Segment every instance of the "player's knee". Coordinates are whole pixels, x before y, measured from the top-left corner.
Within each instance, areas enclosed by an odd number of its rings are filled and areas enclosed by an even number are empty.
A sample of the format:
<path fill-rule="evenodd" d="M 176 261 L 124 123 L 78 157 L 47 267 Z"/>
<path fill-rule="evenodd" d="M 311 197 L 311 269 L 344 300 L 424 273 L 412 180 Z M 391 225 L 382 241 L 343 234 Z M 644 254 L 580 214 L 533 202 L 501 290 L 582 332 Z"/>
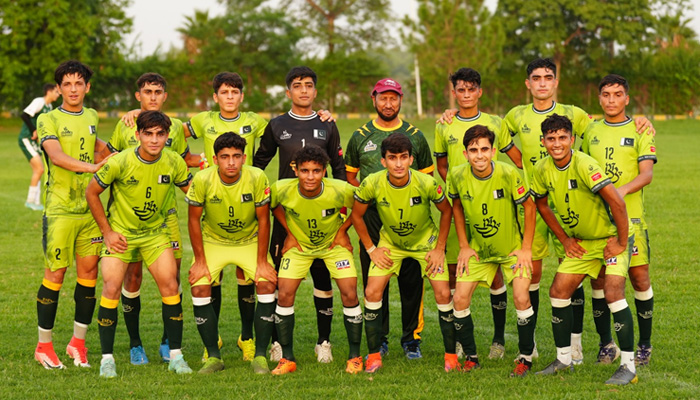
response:
<path fill-rule="evenodd" d="M 529 292 L 527 291 L 517 291 L 519 292 L 514 291 L 513 296 L 514 306 L 515 304 L 516 309 L 520 310 L 524 310 L 530 306 L 530 299 Z"/>
<path fill-rule="evenodd" d="M 265 281 L 260 281 L 256 287 L 256 291 L 258 295 L 268 294 L 272 294 L 274 293 L 276 289 L 276 285 L 272 284 L 271 282 Z"/>
<path fill-rule="evenodd" d="M 294 293 L 284 290 L 280 290 L 278 293 L 278 305 L 282 307 L 291 307 L 294 305 L 294 301 L 295 297 Z"/>
<path fill-rule="evenodd" d="M 193 299 L 195 297 L 199 298 L 210 297 L 211 297 L 211 287 L 207 285 L 201 285 L 197 286 L 192 286 L 191 291 Z"/>
<path fill-rule="evenodd" d="M 352 290 L 347 290 L 345 291 L 341 291 L 341 297 L 342 303 L 345 307 L 349 307 L 357 304 L 358 303 L 358 299 L 356 291 Z"/>
<path fill-rule="evenodd" d="M 443 285 L 444 287 L 441 286 L 440 288 L 434 288 L 434 292 L 436 301 L 439 304 L 445 304 L 450 302 L 451 293 L 449 287 L 449 285 Z"/>
<path fill-rule="evenodd" d="M 464 310 L 470 306 L 470 298 L 460 291 L 456 291 L 453 297 L 454 305 L 456 309 Z"/>

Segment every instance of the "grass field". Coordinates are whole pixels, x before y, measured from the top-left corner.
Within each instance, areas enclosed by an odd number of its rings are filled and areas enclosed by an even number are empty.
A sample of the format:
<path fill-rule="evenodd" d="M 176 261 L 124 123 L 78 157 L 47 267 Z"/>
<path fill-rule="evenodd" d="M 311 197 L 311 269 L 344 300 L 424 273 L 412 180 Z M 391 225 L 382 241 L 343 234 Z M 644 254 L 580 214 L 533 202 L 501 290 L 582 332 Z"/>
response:
<path fill-rule="evenodd" d="M 423 360 L 408 362 L 400 348 L 400 312 L 397 290 L 393 287 L 390 350 L 383 369 L 375 375 L 350 376 L 343 372 L 347 348 L 342 319 L 336 316 L 333 327 L 334 361 L 330 366 L 316 363 L 313 351 L 316 335 L 311 283 L 305 280 L 297 297 L 295 347 L 299 368 L 296 373 L 281 377 L 254 375 L 234 344 L 240 330 L 233 277 L 224 281 L 221 332 L 225 344 L 222 350 L 227 370 L 212 376 L 176 376 L 158 361 L 157 352 L 162 327 L 159 296 L 152 279 L 146 276 L 142 290 L 142 336 L 151 364 L 136 367 L 129 364 L 128 339 L 123 322 L 118 325 L 115 351 L 119 377 L 110 381 L 98 379 L 99 341 L 96 324 L 92 324 L 88 336 L 89 357 L 93 367 L 87 370 L 74 367 L 62 351 L 72 334 L 74 271 L 68 273 L 61 295 L 54 336 L 57 352 L 68 368 L 62 371 L 46 371 L 32 359 L 37 339 L 35 296 L 43 274 L 41 247 L 41 214 L 23 207 L 31 170 L 17 147 L 18 120 L 0 120 L 0 159 L 5 160 L 0 185 L 0 269 L 0 399 L 23 398 L 341 398 L 349 399 L 378 398 L 534 398 L 700 398 L 700 371 L 693 366 L 700 349 L 696 334 L 700 331 L 700 309 L 697 243 L 700 239 L 697 206 L 700 195 L 700 159 L 694 151 L 700 147 L 700 121 L 656 122 L 659 158 L 653 182 L 646 194 L 652 247 L 652 279 L 655 295 L 654 352 L 651 367 L 638 370 L 640 384 L 614 389 L 602 384 L 618 366 L 598 366 L 593 363 L 598 346 L 588 301 L 583 340 L 585 361 L 574 373 L 551 377 L 508 378 L 517 349 L 515 312 L 509 299 L 506 358 L 497 362 L 485 359 L 493 332 L 487 290 L 478 290 L 472 305 L 477 343 L 483 368 L 471 374 L 444 374 L 442 344 L 432 291 L 426 290 Z M 540 370 L 555 357 L 547 289 L 554 273 L 554 259 L 546 260 L 537 337 L 539 356 L 533 369 Z M 203 348 L 193 320 L 189 287 L 185 287 L 185 328 L 183 346 L 185 358 L 196 371 Z M 344 144 L 363 121 L 351 120 L 338 122 Z M 99 127 L 100 136 L 107 140 L 115 121 L 106 119 Z M 433 146 L 431 120 L 418 122 Z M 189 266 L 192 256 L 188 241 L 183 237 L 185 252 L 183 266 Z M 180 195 L 181 226 L 186 237 L 185 206 Z M 201 152 L 202 140 L 189 143 L 194 152 Z M 343 308 L 338 295 L 334 296 L 336 313 Z M 633 308 L 634 301 L 629 285 L 627 300 Z M 586 297 L 590 300 L 590 286 L 586 285 Z M 277 166 L 270 166 L 267 171 L 274 174 Z M 188 267 L 183 267 L 183 282 Z"/>

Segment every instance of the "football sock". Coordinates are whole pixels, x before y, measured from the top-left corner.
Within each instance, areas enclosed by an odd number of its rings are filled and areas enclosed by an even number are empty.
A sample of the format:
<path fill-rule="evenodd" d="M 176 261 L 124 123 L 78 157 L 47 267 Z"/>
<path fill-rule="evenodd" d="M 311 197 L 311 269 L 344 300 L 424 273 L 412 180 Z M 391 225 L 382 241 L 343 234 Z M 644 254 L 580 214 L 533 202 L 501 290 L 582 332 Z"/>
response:
<path fill-rule="evenodd" d="M 245 285 L 238 284 L 238 304 L 241 321 L 241 340 L 248 340 L 253 338 L 253 326 L 255 318 L 255 284 Z"/>
<path fill-rule="evenodd" d="M 454 311 L 454 324 L 457 341 L 462 345 L 463 351 L 466 356 L 477 356 L 476 345 L 474 338 L 474 326 L 470 310 L 468 307 L 466 310 Z"/>
<path fill-rule="evenodd" d="M 26 202 L 40 204 L 37 200 L 39 197 L 38 193 L 40 193 L 40 187 L 41 186 L 38 185 L 34 186 L 29 186 L 27 198 Z"/>
<path fill-rule="evenodd" d="M 615 325 L 615 330 L 621 351 L 632 352 L 634 351 L 634 330 L 632 313 L 625 299 L 622 299 L 609 304 L 610 311 L 612 314 Z"/>
<path fill-rule="evenodd" d="M 379 352 L 382 342 L 383 329 L 382 328 L 383 318 L 382 301 L 376 302 L 370 302 L 365 299 L 365 312 L 364 316 L 365 324 L 365 330 L 367 339 L 368 351 L 370 354 Z"/>
<path fill-rule="evenodd" d="M 495 290 L 491 289 L 490 294 L 491 307 L 494 324 L 494 335 L 492 341 L 493 342 L 505 345 L 505 330 L 507 306 L 507 290 L 505 285 L 500 288 Z"/>
<path fill-rule="evenodd" d="M 330 337 L 333 313 L 333 294 L 332 290 L 328 291 L 322 291 L 314 288 L 314 303 L 317 315 L 317 327 L 318 335 L 317 344 L 323 343 L 323 341 L 330 341 Z"/>
<path fill-rule="evenodd" d="M 537 321 L 539 305 L 540 301 L 539 296 L 539 291 L 540 283 L 534 283 L 530 285 L 529 292 L 530 302 L 534 313 L 532 317 L 536 326 Z"/>
<path fill-rule="evenodd" d="M 162 317 L 165 330 L 167 334 L 168 343 L 171 350 L 181 348 L 183 328 L 183 313 L 182 304 L 180 300 L 180 295 L 173 295 L 175 296 L 162 297 Z"/>
<path fill-rule="evenodd" d="M 45 330 L 49 330 L 53 329 L 58 306 L 59 292 L 62 285 L 44 279 L 37 293 L 37 306 L 38 326 Z"/>
<path fill-rule="evenodd" d="M 293 350 L 293 334 L 295 322 L 294 307 L 282 307 L 278 305 L 276 306 L 275 317 L 275 324 L 278 334 L 278 339 L 281 346 L 284 358 L 290 361 L 295 361 Z"/>
<path fill-rule="evenodd" d="M 255 312 L 255 318 L 254 322 L 256 342 L 255 356 L 266 356 L 266 350 L 273 332 L 275 331 L 274 316 L 276 305 L 275 294 L 263 294 L 257 296 L 257 306 Z"/>
<path fill-rule="evenodd" d="M 217 317 L 217 320 L 220 319 L 220 314 L 222 303 L 222 291 L 221 284 L 213 284 L 211 288 L 211 302 Z"/>
<path fill-rule="evenodd" d="M 141 346 L 142 342 L 140 336 L 140 316 L 141 306 L 140 291 L 132 292 L 127 291 L 125 288 L 122 288 L 121 299 L 124 320 L 128 334 L 129 334 L 131 348 Z"/>
<path fill-rule="evenodd" d="M 117 308 L 119 302 L 118 298 L 114 300 L 101 297 L 100 305 L 98 310 L 98 314 L 97 318 L 102 354 L 113 354 L 114 342 L 118 317 L 118 312 Z"/>
<path fill-rule="evenodd" d="M 621 365 L 625 365 L 631 372 L 636 373 L 636 367 L 634 359 L 634 352 L 632 351 L 629 352 L 625 351 L 621 351 L 621 358 L 620 356 Z"/>
<path fill-rule="evenodd" d="M 641 292 L 635 291 L 635 302 L 639 332 L 639 345 L 651 346 L 652 324 L 654 303 L 652 287 L 650 287 L 647 291 Z"/>
<path fill-rule="evenodd" d="M 442 334 L 445 353 L 452 354 L 456 354 L 456 343 L 455 320 L 453 310 L 453 303 L 451 302 L 447 304 L 436 304 L 439 312 L 439 321 L 440 329 Z"/>
<path fill-rule="evenodd" d="M 96 303 L 95 290 L 96 280 L 90 280 L 78 278 L 78 281 L 75 288 L 74 293 L 75 309 L 74 320 L 79 323 L 86 325 L 90 324 L 93 316 Z"/>
<path fill-rule="evenodd" d="M 517 320 L 517 326 L 519 338 L 519 351 L 522 356 L 531 356 L 534 350 L 534 340 L 535 324 L 533 318 L 534 312 L 531 307 L 524 310 L 516 310 Z"/>
<path fill-rule="evenodd" d="M 605 299 L 604 291 L 601 289 L 594 289 L 592 292 L 592 305 L 594 321 L 597 333 L 599 334 L 601 344 L 606 344 L 612 341 L 612 336 L 610 318 L 610 310 Z"/>
<path fill-rule="evenodd" d="M 343 311 L 344 317 L 344 323 L 348 339 L 349 347 L 349 354 L 348 359 L 351 359 L 360 356 L 360 352 L 362 333 L 362 323 L 363 319 L 362 315 L 362 311 L 358 303 L 355 307 L 344 307 Z"/>
<path fill-rule="evenodd" d="M 583 285 L 581 284 L 574 292 L 571 298 L 571 304 L 573 312 L 572 333 L 579 334 L 583 333 L 583 324 L 585 305 L 585 298 Z"/>
<path fill-rule="evenodd" d="M 551 298 L 552 312 L 552 327 L 555 344 L 557 348 L 570 348 L 571 338 L 571 331 L 573 316 L 573 312 L 570 299 L 561 299 Z M 569 352 L 569 360 L 570 358 L 570 350 Z"/>
<path fill-rule="evenodd" d="M 193 297 L 192 300 L 194 314 L 196 325 L 203 343 L 207 350 L 209 356 L 212 357 L 221 359 L 221 355 L 218 346 L 218 321 L 212 305 L 211 304 L 211 297 Z"/>

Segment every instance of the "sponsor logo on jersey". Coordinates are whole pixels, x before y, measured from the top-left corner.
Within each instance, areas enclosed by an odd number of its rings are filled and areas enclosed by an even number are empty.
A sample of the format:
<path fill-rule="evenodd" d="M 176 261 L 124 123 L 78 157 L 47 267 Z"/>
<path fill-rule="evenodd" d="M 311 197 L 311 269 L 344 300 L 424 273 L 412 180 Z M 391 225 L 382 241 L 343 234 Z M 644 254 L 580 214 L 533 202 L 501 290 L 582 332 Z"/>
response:
<path fill-rule="evenodd" d="M 299 217 L 300 215 L 293 209 L 289 208 L 285 208 L 285 212 L 286 212 L 295 217 Z"/>
<path fill-rule="evenodd" d="M 73 135 L 73 132 L 71 131 L 66 127 L 64 127 L 60 135 L 64 137 L 71 136 Z"/>
<path fill-rule="evenodd" d="M 281 136 L 280 135 L 280 140 L 286 140 L 291 138 L 293 136 L 285 130 L 283 130 L 283 132 Z"/>
<path fill-rule="evenodd" d="M 135 146 L 139 144 L 139 140 L 132 136 L 127 141 L 128 144 L 131 148 L 131 146 Z"/>
<path fill-rule="evenodd" d="M 90 125 L 89 128 L 90 134 L 95 135 L 96 135 L 96 126 L 94 125 Z"/>
<path fill-rule="evenodd" d="M 222 202 L 222 199 L 218 198 L 219 197 L 215 195 L 209 199 L 209 202 L 213 204 L 217 204 Z"/>
<path fill-rule="evenodd" d="M 271 188 L 268 186 L 267 186 L 264 191 L 265 196 L 266 195 L 269 195 L 271 192 Z"/>
<path fill-rule="evenodd" d="M 448 144 L 450 145 L 457 144 L 459 142 L 457 138 L 455 138 L 451 133 L 450 136 L 448 140 Z"/>
<path fill-rule="evenodd" d="M 441 195 L 443 192 L 441 185 L 438 185 L 437 188 L 437 194 Z"/>
<path fill-rule="evenodd" d="M 335 213 L 336 209 L 335 208 L 332 208 L 328 209 L 322 210 L 322 216 L 325 217 L 331 216 Z"/>
<path fill-rule="evenodd" d="M 138 181 L 133 175 L 125 182 L 128 185 L 137 185 L 139 183 L 139 179 Z"/>
<path fill-rule="evenodd" d="M 634 138 L 621 138 L 620 145 L 620 146 L 627 147 L 633 147 L 634 145 Z"/>
<path fill-rule="evenodd" d="M 612 257 L 605 260 L 606 267 L 607 266 L 616 266 L 618 262 L 618 261 L 617 257 Z"/>
<path fill-rule="evenodd" d="M 390 205 L 391 204 L 387 201 L 386 197 L 383 197 L 381 201 L 377 202 L 377 205 L 380 206 L 385 207 L 389 207 Z"/>
<path fill-rule="evenodd" d="M 154 201 L 148 201 L 144 203 L 144 207 L 140 209 L 137 207 L 131 207 L 135 215 L 142 221 L 146 221 L 153 217 L 158 211 L 158 207 Z"/>
<path fill-rule="evenodd" d="M 417 204 L 422 204 L 422 198 L 419 196 L 415 196 L 410 199 L 410 206 L 419 205 Z"/>
<path fill-rule="evenodd" d="M 594 136 L 591 140 L 591 145 L 598 145 L 600 142 L 598 138 L 596 137 L 598 136 Z"/>
<path fill-rule="evenodd" d="M 594 174 L 591 178 L 594 182 L 602 178 L 602 175 L 598 172 L 599 173 Z"/>
<path fill-rule="evenodd" d="M 218 223 L 217 225 L 222 229 L 229 233 L 235 233 L 241 230 L 245 227 L 245 223 L 242 221 L 238 219 L 230 219 L 225 223 Z"/>
<path fill-rule="evenodd" d="M 417 225 L 413 224 L 409 221 L 402 221 L 404 222 L 399 222 L 398 226 L 394 225 L 390 226 L 390 228 L 393 232 L 402 237 L 407 236 L 414 232 Z"/>
<path fill-rule="evenodd" d="M 370 139 L 365 146 L 363 150 L 364 152 L 368 152 L 377 150 L 377 146 L 378 145 L 374 144 Z"/>
<path fill-rule="evenodd" d="M 650 149 L 651 152 L 654 153 L 655 153 L 655 146 L 651 146 Z"/>
<path fill-rule="evenodd" d="M 180 245 L 179 241 L 171 241 L 171 246 L 173 250 L 180 250 Z"/>
<path fill-rule="evenodd" d="M 517 190 L 517 192 L 520 196 L 521 195 L 525 192 L 524 186 L 519 186 Z"/>
<path fill-rule="evenodd" d="M 350 264 L 349 260 L 345 260 L 338 261 L 335 263 L 337 271 L 338 270 L 346 269 L 350 268 Z"/>
<path fill-rule="evenodd" d="M 326 140 L 327 136 L 327 132 L 324 130 L 314 129 L 313 132 L 313 137 L 316 139 Z"/>
<path fill-rule="evenodd" d="M 252 127 L 249 125 L 247 125 L 240 128 L 240 134 L 248 134 L 252 132 Z"/>
<path fill-rule="evenodd" d="M 216 134 L 216 130 L 213 126 L 209 126 L 211 127 L 207 128 L 206 133 L 209 134 Z"/>
<path fill-rule="evenodd" d="M 633 246 L 632 249 L 632 254 L 633 256 L 637 256 L 639 255 L 639 251 L 638 246 Z"/>
<path fill-rule="evenodd" d="M 253 197 L 252 193 L 246 193 L 241 195 L 241 201 L 242 203 L 251 202 L 253 201 Z"/>
<path fill-rule="evenodd" d="M 577 180 L 575 179 L 571 179 L 569 180 L 568 181 L 568 189 L 577 189 L 578 187 Z"/>
<path fill-rule="evenodd" d="M 531 133 L 531 129 L 526 125 L 528 124 L 524 124 L 521 129 L 521 132 L 527 134 Z"/>
<path fill-rule="evenodd" d="M 493 198 L 496 199 L 501 199 L 505 197 L 504 193 L 504 189 L 500 188 L 502 189 L 497 189 L 493 191 Z"/>
<path fill-rule="evenodd" d="M 468 190 L 462 197 L 463 200 L 468 201 L 472 201 L 474 199 L 470 194 Z"/>
<path fill-rule="evenodd" d="M 169 184 L 171 183 L 171 179 L 170 175 L 159 175 L 158 178 L 158 184 Z"/>
<path fill-rule="evenodd" d="M 499 228 L 501 224 L 496 221 L 494 217 L 491 217 L 483 219 L 482 224 L 474 224 L 475 230 L 484 238 L 488 238 L 492 237 L 498 233 Z"/>
<path fill-rule="evenodd" d="M 103 243 L 104 239 L 103 236 L 101 236 L 97 237 L 91 238 L 91 244 L 96 244 Z"/>
<path fill-rule="evenodd" d="M 168 138 L 165 143 L 166 148 L 167 147 L 171 147 L 172 145 L 172 138 Z"/>

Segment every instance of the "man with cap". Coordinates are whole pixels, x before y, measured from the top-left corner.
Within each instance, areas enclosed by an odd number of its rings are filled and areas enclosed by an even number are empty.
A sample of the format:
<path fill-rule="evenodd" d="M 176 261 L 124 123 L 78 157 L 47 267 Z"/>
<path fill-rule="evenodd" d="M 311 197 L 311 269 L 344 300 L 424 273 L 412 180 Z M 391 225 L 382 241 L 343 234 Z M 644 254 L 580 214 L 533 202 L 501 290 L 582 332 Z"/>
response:
<path fill-rule="evenodd" d="M 403 94 L 401 85 L 390 77 L 378 81 L 370 94 L 378 116 L 356 130 L 348 143 L 345 158 L 347 181 L 356 186 L 370 174 L 382 170 L 380 145 L 382 141 L 390 135 L 397 132 L 406 135 L 412 141 L 414 161 L 410 168 L 433 175 L 434 167 L 430 148 L 422 132 L 417 128 L 399 117 Z M 421 268 L 416 260 L 407 259 L 402 264 L 398 278 L 402 309 L 402 347 L 408 359 L 418 359 L 422 357 L 420 347 L 423 324 L 423 281 Z M 379 240 L 379 232 L 382 225 L 376 206 L 382 206 L 381 201 L 370 205 L 363 217 L 372 241 L 376 245 Z M 381 352 L 382 356 L 388 352 L 389 312 L 388 285 L 383 295 L 383 332 Z M 363 247 L 359 245 L 363 280 L 363 285 L 366 286 L 371 259 Z"/>

